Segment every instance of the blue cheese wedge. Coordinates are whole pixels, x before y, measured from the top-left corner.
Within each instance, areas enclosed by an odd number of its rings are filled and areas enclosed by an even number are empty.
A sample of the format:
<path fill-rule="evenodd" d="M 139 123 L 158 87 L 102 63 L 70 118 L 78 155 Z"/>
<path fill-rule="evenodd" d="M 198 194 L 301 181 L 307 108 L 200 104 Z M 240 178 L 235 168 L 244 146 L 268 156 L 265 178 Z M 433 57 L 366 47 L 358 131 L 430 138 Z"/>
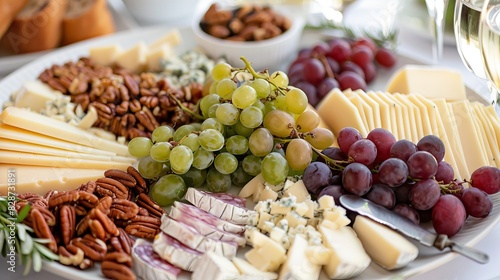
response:
<path fill-rule="evenodd" d="M 397 269 L 406 266 L 417 257 L 419 252 L 417 247 L 401 235 L 393 230 L 368 218 L 358 215 L 355 220 L 353 228 L 366 251 L 374 262 L 388 270 Z"/>

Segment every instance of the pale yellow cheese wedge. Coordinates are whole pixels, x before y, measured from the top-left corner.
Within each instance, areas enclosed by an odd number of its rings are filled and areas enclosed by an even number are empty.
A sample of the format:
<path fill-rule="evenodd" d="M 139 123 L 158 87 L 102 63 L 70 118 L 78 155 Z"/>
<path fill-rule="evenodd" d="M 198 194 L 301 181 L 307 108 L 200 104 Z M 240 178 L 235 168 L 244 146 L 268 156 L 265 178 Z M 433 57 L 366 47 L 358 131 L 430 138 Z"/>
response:
<path fill-rule="evenodd" d="M 14 106 L 19 107 L 32 109 L 34 111 L 39 112 L 46 107 L 46 103 L 54 100 L 63 94 L 62 93 L 51 88 L 46 84 L 38 80 L 33 81 L 29 81 L 23 84 L 22 88 L 17 92 L 16 97 L 14 102 Z"/>
<path fill-rule="evenodd" d="M 366 93 L 370 98 L 379 104 L 380 111 L 381 127 L 389 131 L 395 135 L 397 135 L 397 126 L 393 127 L 393 117 L 395 117 L 395 113 L 385 101 L 378 96 L 378 94 L 372 91 L 370 91 Z"/>
<path fill-rule="evenodd" d="M 418 109 L 414 104 L 410 102 L 400 94 L 396 94 L 391 95 L 403 105 L 401 106 L 405 106 L 407 115 L 408 115 L 408 124 L 405 124 L 405 126 L 408 125 L 409 133 L 411 137 L 407 139 L 413 142 L 417 143 L 419 139 L 419 130 L 422 131 L 422 127 L 421 122 L 416 120 L 420 120 L 420 113 Z"/>
<path fill-rule="evenodd" d="M 462 100 L 466 100 L 466 92 L 461 73 L 455 70 L 447 68 L 418 65 L 408 65 L 398 70 L 390 79 L 386 91 L 390 93 L 400 92 L 398 93 L 408 94 L 412 93 L 421 95 L 428 98 L 443 98 L 448 101 Z M 438 82 L 428 82 L 430 81 L 440 81 Z"/>
<path fill-rule="evenodd" d="M 374 128 L 378 128 L 382 127 L 381 120 L 381 116 L 379 104 L 367 95 L 364 91 L 360 90 L 357 90 L 353 92 L 355 92 L 372 110 L 373 126 Z M 366 113 L 365 111 L 365 115 L 369 115 Z"/>
<path fill-rule="evenodd" d="M 406 135 L 405 123 L 405 119 L 403 113 L 403 109 L 401 104 L 389 94 L 383 92 L 377 91 L 376 94 L 378 94 L 391 108 L 391 116 L 393 116 L 392 123 L 393 128 L 396 128 L 397 134 L 395 135 L 396 139 L 409 139 Z"/>
<path fill-rule="evenodd" d="M 94 181 L 104 176 L 105 169 L 87 169 L 65 168 L 48 167 L 28 165 L 22 165 L 6 164 L 2 163 L 0 166 L 0 174 L 4 174 L 0 178 L 0 195 L 6 195 L 10 192 L 25 193 L 31 192 L 43 195 L 51 190 L 63 191 L 64 190 L 73 190 L 79 187 L 80 185 L 89 181 Z M 9 184 L 7 177 L 9 173 L 13 174 L 15 184 Z"/>
<path fill-rule="evenodd" d="M 86 146 L 96 148 L 113 152 L 119 155 L 125 156 L 129 155 L 127 146 L 109 140 L 105 140 L 71 125 L 67 123 L 52 119 L 52 118 L 36 113 L 21 108 L 9 107 L 4 110 L 0 116 L 0 121 L 6 124 L 41 134 Z"/>
<path fill-rule="evenodd" d="M 94 63 L 101 65 L 108 66 L 110 66 L 116 62 L 116 59 L 123 51 L 122 47 L 118 45 L 115 44 L 113 45 L 94 47 L 89 49 L 89 54 Z"/>
<path fill-rule="evenodd" d="M 471 105 L 477 116 L 480 122 L 480 124 L 485 133 L 494 160 L 495 166 L 500 167 L 500 143 L 497 138 L 493 127 L 485 111 L 485 106 L 477 102 L 473 102 Z"/>
<path fill-rule="evenodd" d="M 116 56 L 115 60 L 118 65 L 129 71 L 138 73 L 143 70 L 146 66 L 147 61 L 148 47 L 144 42 L 140 42 L 129 49 L 122 52 Z"/>

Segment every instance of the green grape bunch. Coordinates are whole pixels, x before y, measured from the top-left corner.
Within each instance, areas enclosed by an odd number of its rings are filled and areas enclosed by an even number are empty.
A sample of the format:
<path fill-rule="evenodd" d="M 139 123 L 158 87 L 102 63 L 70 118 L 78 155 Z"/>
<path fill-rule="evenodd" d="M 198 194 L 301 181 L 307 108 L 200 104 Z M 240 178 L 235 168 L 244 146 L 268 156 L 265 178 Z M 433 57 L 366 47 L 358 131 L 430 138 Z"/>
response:
<path fill-rule="evenodd" d="M 143 176 L 154 181 L 149 194 L 163 207 L 183 198 L 188 186 L 199 187 L 205 186 L 211 192 L 226 192 L 231 185 L 241 186 L 260 173 L 269 184 L 279 184 L 286 180 L 287 176 L 301 174 L 313 159 L 313 152 L 317 153 L 333 144 L 334 136 L 330 130 L 320 127 L 320 118 L 314 110 L 309 110 L 307 96 L 301 89 L 290 86 L 287 75 L 281 71 L 270 73 L 266 71 L 256 72 L 243 56 L 244 68 L 235 68 L 224 62 L 215 65 L 211 72 L 213 80 L 206 95 L 197 103 L 197 112 L 189 113 L 199 116 L 200 122 L 180 126 L 175 129 L 164 125 L 158 127 L 153 131 L 151 139 L 146 137 L 138 137 L 131 140 L 128 145 L 130 154 L 139 158 L 138 169 Z"/>

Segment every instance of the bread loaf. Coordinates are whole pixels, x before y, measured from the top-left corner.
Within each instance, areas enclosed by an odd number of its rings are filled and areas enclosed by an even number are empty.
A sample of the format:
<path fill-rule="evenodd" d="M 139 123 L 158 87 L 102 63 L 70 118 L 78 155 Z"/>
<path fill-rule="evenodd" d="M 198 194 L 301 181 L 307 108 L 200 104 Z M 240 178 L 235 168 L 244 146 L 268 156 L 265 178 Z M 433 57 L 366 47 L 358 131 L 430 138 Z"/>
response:
<path fill-rule="evenodd" d="M 8 28 L 15 17 L 22 9 L 26 4 L 29 1 L 25 0 L 0 0 L 0 39 L 4 34 L 5 32 Z"/>
<path fill-rule="evenodd" d="M 67 0 L 30 0 L 17 15 L 1 40 L 2 46 L 17 54 L 41 51 L 54 48 L 60 44 L 62 32 L 62 19 L 66 10 L 67 4 Z"/>
<path fill-rule="evenodd" d="M 108 8 L 105 0 L 69 0 L 68 4 L 68 8 L 63 19 L 63 39 L 62 44 L 65 45 L 102 35 L 113 33 L 115 29 L 112 15 Z"/>

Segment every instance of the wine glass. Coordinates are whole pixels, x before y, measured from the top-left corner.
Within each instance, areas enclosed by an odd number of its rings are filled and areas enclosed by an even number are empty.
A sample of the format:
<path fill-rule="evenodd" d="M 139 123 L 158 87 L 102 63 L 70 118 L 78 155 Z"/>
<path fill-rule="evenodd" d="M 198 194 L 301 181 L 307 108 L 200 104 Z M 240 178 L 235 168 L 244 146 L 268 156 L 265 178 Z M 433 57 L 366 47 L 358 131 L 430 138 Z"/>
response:
<path fill-rule="evenodd" d="M 500 86 L 500 0 L 485 0 L 481 11 L 479 31 L 479 41 L 480 51 L 482 55 L 482 61 L 487 78 L 489 82 L 492 101 L 494 107 L 498 101 L 498 98 Z"/>
<path fill-rule="evenodd" d="M 448 1 L 449 0 L 425 0 L 429 16 L 432 20 L 434 41 L 433 42 L 433 51 L 434 61 L 437 62 L 442 57 L 443 49 L 443 44 L 444 22 L 444 17 Z"/>

